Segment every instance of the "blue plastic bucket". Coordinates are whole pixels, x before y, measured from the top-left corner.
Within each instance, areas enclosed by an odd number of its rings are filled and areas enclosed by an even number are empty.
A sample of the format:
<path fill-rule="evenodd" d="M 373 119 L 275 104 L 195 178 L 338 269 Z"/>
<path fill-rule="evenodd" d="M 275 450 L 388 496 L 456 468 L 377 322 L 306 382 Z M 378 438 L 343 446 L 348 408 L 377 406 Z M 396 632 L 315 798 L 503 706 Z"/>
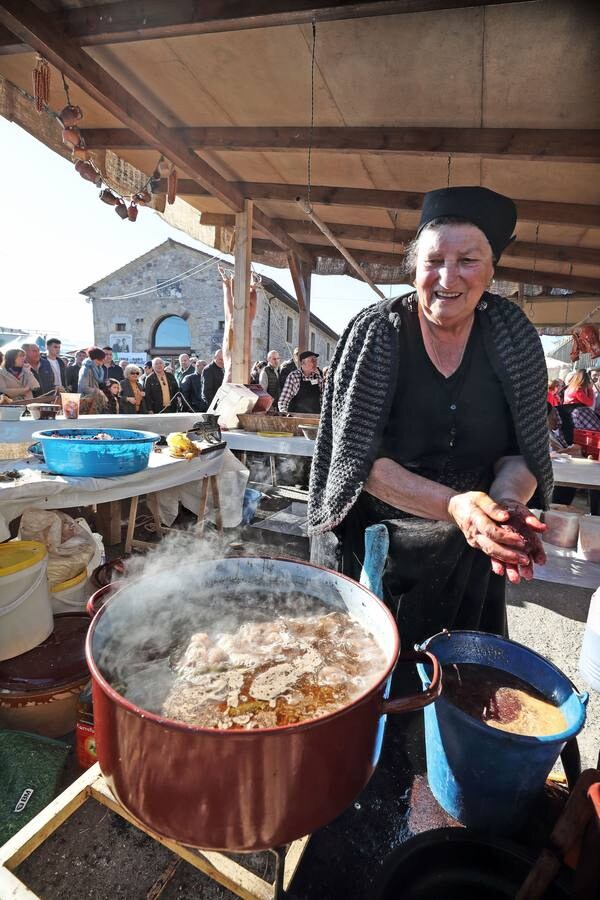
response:
<path fill-rule="evenodd" d="M 250 524 L 257 510 L 263 495 L 260 491 L 251 488 L 247 488 L 244 494 L 242 512 L 242 523 L 245 525 Z"/>
<path fill-rule="evenodd" d="M 79 477 L 109 477 L 132 474 L 145 469 L 148 465 L 150 454 L 154 445 L 161 437 L 155 433 L 123 429 L 101 428 L 87 428 L 67 429 L 56 428 L 33 433 L 32 437 L 40 442 L 47 468 L 54 474 Z M 92 440 L 99 432 L 111 435 L 112 440 Z"/>
<path fill-rule="evenodd" d="M 442 632 L 428 639 L 419 649 L 427 650 L 436 656 L 441 666 L 456 663 L 469 663 L 490 666 L 510 673 L 527 682 L 559 706 L 567 722 L 567 729 L 559 734 L 536 737 L 513 734 L 493 728 L 471 717 L 445 699 L 443 691 L 437 701 L 424 709 L 427 771 L 430 788 L 441 806 L 451 815 L 467 826 L 507 833 L 519 827 L 528 815 L 531 805 L 543 788 L 546 779 L 566 742 L 579 733 L 584 724 L 588 693 L 580 693 L 557 667 L 523 645 L 494 635 L 475 631 Z M 418 664 L 418 672 L 425 687 L 431 682 L 426 666 Z"/>

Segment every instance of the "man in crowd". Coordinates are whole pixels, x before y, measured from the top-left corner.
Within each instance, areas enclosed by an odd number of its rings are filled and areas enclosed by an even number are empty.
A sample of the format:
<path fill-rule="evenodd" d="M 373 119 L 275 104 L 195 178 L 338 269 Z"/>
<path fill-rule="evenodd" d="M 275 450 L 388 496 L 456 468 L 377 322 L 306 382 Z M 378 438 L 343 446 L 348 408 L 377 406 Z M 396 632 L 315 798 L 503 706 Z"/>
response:
<path fill-rule="evenodd" d="M 279 375 L 280 387 L 283 389 L 287 378 L 290 373 L 299 369 L 299 348 L 295 347 L 293 351 L 292 358 L 284 361 L 279 371 Z"/>
<path fill-rule="evenodd" d="M 205 367 L 202 373 L 202 397 L 207 410 L 223 381 L 224 375 L 224 363 L 222 351 L 220 347 L 215 353 L 213 357 L 213 361 Z"/>
<path fill-rule="evenodd" d="M 142 375 L 139 380 L 140 387 L 144 388 L 143 387 L 146 379 L 152 372 L 152 361 L 146 361 L 143 367 L 143 371 Z"/>
<path fill-rule="evenodd" d="M 191 364 L 190 357 L 187 353 L 184 353 L 179 356 L 179 365 L 175 373 L 175 377 L 179 386 L 181 387 L 182 381 L 186 376 L 194 374 L 194 369 Z"/>
<path fill-rule="evenodd" d="M 174 375 L 165 371 L 165 365 L 163 360 L 157 357 L 152 362 L 152 373 L 147 376 L 144 383 L 145 400 L 148 411 L 153 413 L 168 412 L 177 412 L 176 402 L 172 398 L 178 393 L 179 389 Z"/>
<path fill-rule="evenodd" d="M 207 364 L 205 360 L 197 360 L 195 366 L 195 372 L 186 374 L 181 384 L 181 390 L 183 395 L 195 412 L 205 412 L 207 408 L 202 395 L 202 373 Z"/>
<path fill-rule="evenodd" d="M 320 413 L 324 380 L 322 374 L 318 371 L 317 364 L 318 354 L 312 351 L 305 351 L 299 354 L 300 368 L 293 371 L 289 374 L 282 389 L 278 403 L 280 413 L 286 414 L 291 412 L 314 413 Z"/>
<path fill-rule="evenodd" d="M 46 341 L 46 356 L 41 356 L 39 348 L 36 344 L 23 344 L 23 350 L 25 351 L 26 359 L 30 364 L 40 387 L 34 391 L 34 396 L 42 396 L 55 390 L 64 391 L 66 384 L 65 377 L 66 367 L 60 356 L 61 341 L 55 338 L 51 338 Z"/>
<path fill-rule="evenodd" d="M 105 382 L 109 382 L 110 377 L 120 381 L 123 377 L 123 370 L 120 365 L 113 361 L 113 349 L 110 345 L 102 348 L 106 354 L 103 366 L 105 373 Z"/>
<path fill-rule="evenodd" d="M 281 387 L 279 379 L 279 371 L 280 357 L 278 351 L 272 350 L 267 354 L 267 364 L 260 373 L 259 378 L 259 383 L 263 389 L 274 399 L 273 408 L 277 410 L 277 404 L 281 391 Z"/>
<path fill-rule="evenodd" d="M 80 368 L 87 355 L 86 350 L 80 350 L 76 353 L 74 362 L 66 367 L 65 374 L 65 385 L 68 391 L 72 393 L 78 393 L 78 381 Z"/>

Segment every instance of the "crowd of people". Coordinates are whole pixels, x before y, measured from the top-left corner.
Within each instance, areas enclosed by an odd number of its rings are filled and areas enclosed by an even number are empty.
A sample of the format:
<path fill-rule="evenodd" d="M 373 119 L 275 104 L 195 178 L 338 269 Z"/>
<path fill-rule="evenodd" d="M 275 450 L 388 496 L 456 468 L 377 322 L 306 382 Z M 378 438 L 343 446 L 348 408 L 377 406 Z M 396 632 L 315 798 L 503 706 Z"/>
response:
<path fill-rule="evenodd" d="M 51 403 L 61 393 L 80 393 L 80 414 L 155 414 L 163 412 L 186 411 L 202 412 L 207 410 L 223 379 L 223 359 L 221 349 L 216 352 L 211 363 L 185 353 L 180 355 L 175 369 L 159 357 L 149 360 L 143 366 L 113 359 L 113 347 L 93 346 L 69 356 L 61 355 L 61 341 L 57 338 L 48 338 L 43 351 L 36 343 L 23 343 L 20 348 L 12 348 L 0 354 L 0 403 L 43 400 Z"/>
<path fill-rule="evenodd" d="M 548 385 L 547 402 L 551 450 L 577 456 L 581 455 L 581 448 L 574 440 L 574 434 L 576 430 L 600 431 L 600 370 L 579 369 L 568 374 L 564 379 L 552 379 Z"/>
<path fill-rule="evenodd" d="M 61 354 L 61 341 L 57 338 L 48 338 L 44 353 L 36 343 L 25 343 L 0 355 L 0 393 L 3 402 L 50 400 L 58 393 L 80 393 L 80 414 L 155 414 L 163 412 L 185 411 L 206 412 L 224 380 L 224 362 L 222 350 L 218 348 L 210 362 L 185 353 L 180 355 L 175 370 L 159 356 L 141 366 L 113 359 L 113 347 L 92 346 L 69 357 Z M 318 354 L 312 351 L 300 352 L 295 348 L 292 357 L 282 363 L 279 353 L 274 349 L 269 352 L 266 360 L 255 363 L 250 376 L 251 383 L 260 384 L 273 398 L 273 411 L 286 415 L 293 412 L 320 413 L 325 374 L 318 366 Z"/>

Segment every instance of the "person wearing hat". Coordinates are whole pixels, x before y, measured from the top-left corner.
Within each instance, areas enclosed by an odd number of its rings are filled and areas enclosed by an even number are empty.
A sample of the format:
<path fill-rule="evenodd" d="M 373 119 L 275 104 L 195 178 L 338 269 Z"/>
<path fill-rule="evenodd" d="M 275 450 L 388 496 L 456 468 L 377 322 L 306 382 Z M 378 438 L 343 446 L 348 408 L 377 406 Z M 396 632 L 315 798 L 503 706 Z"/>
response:
<path fill-rule="evenodd" d="M 549 454 L 546 417 L 547 372 L 539 335 L 517 304 L 490 292 L 496 262 L 513 237 L 517 210 L 511 199 L 482 187 L 456 187 L 426 193 L 419 228 L 404 258 L 416 291 L 366 308 L 351 321 L 334 352 L 326 383 L 310 481 L 308 524 L 311 536 L 333 531 L 338 539 L 337 557 L 342 572 L 358 579 L 364 557 L 364 529 L 376 523 L 385 523 L 391 541 L 383 577 L 384 598 L 397 619 L 404 647 L 423 640 L 445 628 L 466 628 L 506 635 L 505 579 L 515 583 L 532 577 L 533 564 L 546 561 L 539 535 L 545 528 L 526 506 L 537 489 L 537 504 L 545 508 L 552 495 L 552 470 Z"/>
<path fill-rule="evenodd" d="M 291 412 L 312 413 L 318 414 L 321 409 L 321 402 L 324 380 L 317 367 L 318 354 L 313 351 L 308 350 L 300 353 L 299 358 L 300 368 L 293 371 L 288 375 L 282 388 L 278 403 L 280 413 L 284 415 Z"/>

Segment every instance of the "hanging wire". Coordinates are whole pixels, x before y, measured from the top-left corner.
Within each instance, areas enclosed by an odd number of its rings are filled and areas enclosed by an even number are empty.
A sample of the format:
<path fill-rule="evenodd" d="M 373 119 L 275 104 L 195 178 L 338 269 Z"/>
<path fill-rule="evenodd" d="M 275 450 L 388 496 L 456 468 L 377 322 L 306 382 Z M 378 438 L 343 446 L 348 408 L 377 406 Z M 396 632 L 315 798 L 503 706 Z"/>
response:
<path fill-rule="evenodd" d="M 448 153 L 447 166 L 447 188 L 451 187 L 450 186 L 451 175 L 452 155 Z"/>
<path fill-rule="evenodd" d="M 312 25 L 312 41 L 311 64 L 311 112 L 309 136 L 307 159 L 307 205 L 311 208 L 312 157 L 312 151 L 314 128 L 314 118 L 315 100 L 314 81 L 316 48 L 316 18 L 313 14 L 311 25 Z"/>
<path fill-rule="evenodd" d="M 63 86 L 68 106 L 69 105 L 70 107 L 71 103 L 69 92 L 69 87 L 64 75 L 64 74 L 61 70 L 61 74 Z"/>
<path fill-rule="evenodd" d="M 391 252 L 392 256 L 394 255 L 396 248 L 397 218 L 398 218 L 398 209 L 395 209 L 393 219 L 393 235 Z M 390 280 L 389 289 L 389 298 L 392 299 L 392 293 L 393 285 Z"/>
<path fill-rule="evenodd" d="M 97 298 L 104 300 L 120 300 L 129 299 L 151 293 L 155 292 L 176 282 L 185 280 L 200 272 L 214 265 L 221 263 L 220 259 L 211 259 L 195 266 L 181 273 L 147 288 L 141 289 L 138 291 L 121 295 Z"/>
<path fill-rule="evenodd" d="M 535 238 L 534 257 L 533 263 L 532 274 L 535 274 L 536 270 L 538 249 L 539 239 L 539 234 L 540 224 L 538 221 L 536 224 Z"/>

